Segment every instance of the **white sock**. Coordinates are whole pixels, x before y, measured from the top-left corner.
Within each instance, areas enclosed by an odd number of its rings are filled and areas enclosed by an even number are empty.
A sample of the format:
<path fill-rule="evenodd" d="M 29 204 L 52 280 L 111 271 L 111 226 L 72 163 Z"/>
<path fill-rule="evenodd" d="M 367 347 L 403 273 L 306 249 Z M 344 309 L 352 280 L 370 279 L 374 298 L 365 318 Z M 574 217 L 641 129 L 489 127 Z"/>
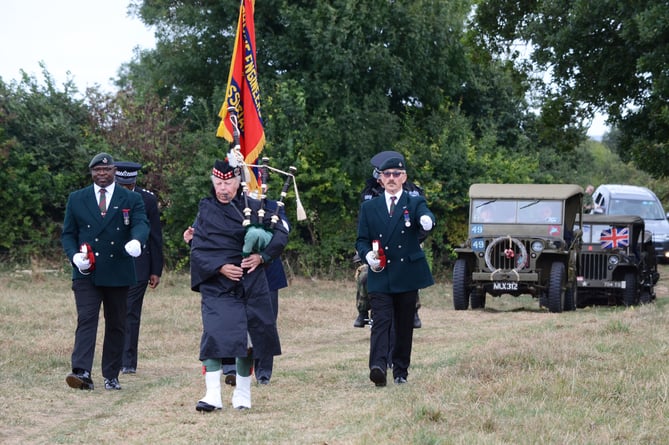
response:
<path fill-rule="evenodd" d="M 237 375 L 236 380 L 236 385 L 233 393 L 232 400 L 232 406 L 236 409 L 251 409 L 251 382 L 252 378 L 251 376 L 243 377 Z"/>
<path fill-rule="evenodd" d="M 204 397 L 199 401 L 206 403 L 215 407 L 219 409 L 222 408 L 221 385 L 221 380 L 222 370 L 217 370 L 219 371 L 205 372 L 206 393 Z"/>

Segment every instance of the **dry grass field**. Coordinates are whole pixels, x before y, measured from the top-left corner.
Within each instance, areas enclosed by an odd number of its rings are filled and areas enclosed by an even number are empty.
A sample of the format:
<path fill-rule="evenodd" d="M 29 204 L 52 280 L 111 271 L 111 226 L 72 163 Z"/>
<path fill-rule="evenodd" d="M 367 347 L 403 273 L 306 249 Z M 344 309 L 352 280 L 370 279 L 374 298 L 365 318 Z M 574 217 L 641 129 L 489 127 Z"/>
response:
<path fill-rule="evenodd" d="M 193 407 L 205 392 L 198 359 L 200 331 L 199 294 L 189 291 L 187 275 L 166 274 L 157 290 L 149 290 L 145 299 L 138 374 L 120 377 L 123 391 L 105 392 L 100 373 L 101 323 L 93 375 L 97 388 L 91 392 L 70 389 L 65 383 L 75 328 L 75 306 L 66 274 L 0 273 L 0 416 L 0 442 L 4 444 L 386 444 L 661 444 L 669 441 L 669 291 L 669 267 L 663 265 L 657 303 L 640 308 L 590 307 L 569 313 L 549 314 L 530 298 L 489 298 L 486 311 L 454 311 L 448 280 L 421 292 L 423 328 L 415 331 L 413 361 L 407 385 L 376 388 L 368 379 L 367 361 L 369 329 L 354 329 L 354 281 L 336 282 L 298 279 L 280 293 L 279 327 L 284 354 L 276 359 L 272 384 L 252 387 L 253 410 L 237 411 L 228 406 L 216 413 L 200 414 Z M 230 402 L 231 389 L 224 387 L 224 402 Z"/>

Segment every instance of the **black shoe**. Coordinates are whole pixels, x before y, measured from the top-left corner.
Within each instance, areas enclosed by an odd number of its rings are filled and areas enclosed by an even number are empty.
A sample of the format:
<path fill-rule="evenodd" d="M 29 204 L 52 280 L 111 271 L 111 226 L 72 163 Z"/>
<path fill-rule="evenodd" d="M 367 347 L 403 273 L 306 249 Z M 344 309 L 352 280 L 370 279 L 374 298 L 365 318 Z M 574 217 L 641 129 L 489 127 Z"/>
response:
<path fill-rule="evenodd" d="M 271 380 L 267 377 L 261 377 L 257 379 L 257 380 L 260 385 L 269 385 L 270 381 Z"/>
<path fill-rule="evenodd" d="M 394 383 L 399 385 L 401 384 L 405 384 L 407 383 L 407 379 L 404 377 L 395 377 L 394 382 Z"/>
<path fill-rule="evenodd" d="M 236 374 L 227 374 L 224 380 L 225 384 L 232 386 L 236 386 Z"/>
<path fill-rule="evenodd" d="M 86 371 L 81 371 L 79 372 L 73 372 L 69 374 L 66 378 L 66 382 L 71 388 L 85 390 L 94 390 L 94 384 L 90 376 L 90 372 Z"/>
<path fill-rule="evenodd" d="M 416 329 L 417 329 L 422 327 L 422 323 L 418 315 L 418 312 L 416 311 L 413 324 L 413 328 Z"/>
<path fill-rule="evenodd" d="M 359 328 L 364 328 L 368 321 L 367 314 L 365 313 L 360 313 L 354 322 L 353 326 Z"/>
<path fill-rule="evenodd" d="M 215 410 L 218 410 L 223 409 L 214 406 L 202 401 L 198 401 L 198 402 L 196 406 L 196 411 L 203 412 L 211 412 Z"/>
<path fill-rule="evenodd" d="M 380 387 L 386 386 L 386 373 L 381 367 L 375 366 L 371 368 L 369 377 L 371 381 L 375 383 L 375 386 Z"/>
<path fill-rule="evenodd" d="M 107 379 L 105 377 L 105 389 L 108 390 L 120 390 L 122 389 L 120 384 L 117 378 Z"/>
<path fill-rule="evenodd" d="M 132 367 L 122 367 L 121 369 L 121 373 L 124 374 L 136 374 L 136 368 Z"/>

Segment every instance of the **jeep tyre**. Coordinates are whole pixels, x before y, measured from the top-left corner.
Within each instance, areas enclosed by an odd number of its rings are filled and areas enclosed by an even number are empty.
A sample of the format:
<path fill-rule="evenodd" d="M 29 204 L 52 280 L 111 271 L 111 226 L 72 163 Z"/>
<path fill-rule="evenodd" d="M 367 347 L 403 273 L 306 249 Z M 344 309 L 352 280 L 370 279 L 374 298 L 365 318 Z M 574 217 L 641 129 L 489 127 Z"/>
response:
<path fill-rule="evenodd" d="M 568 285 L 566 292 L 565 290 L 564 303 L 564 311 L 573 311 L 576 309 L 577 291 L 577 287 L 575 282 Z"/>
<path fill-rule="evenodd" d="M 455 310 L 467 310 L 469 306 L 469 298 L 471 290 L 469 284 L 471 281 L 471 274 L 466 260 L 461 258 L 456 260 L 453 270 L 453 302 Z"/>
<path fill-rule="evenodd" d="M 633 306 L 638 303 L 637 296 L 637 284 L 636 275 L 631 272 L 626 272 L 624 277 L 625 281 L 625 289 L 623 289 L 623 302 L 626 307 Z"/>
<path fill-rule="evenodd" d="M 555 261 L 551 267 L 550 276 L 547 294 L 548 298 L 548 308 L 551 313 L 560 313 L 563 311 L 564 303 L 564 293 L 562 290 L 563 283 L 565 282 L 565 265 L 561 262 Z"/>
<path fill-rule="evenodd" d="M 480 290 L 473 288 L 470 295 L 471 305 L 471 309 L 484 309 L 486 301 L 486 293 L 484 290 Z"/>

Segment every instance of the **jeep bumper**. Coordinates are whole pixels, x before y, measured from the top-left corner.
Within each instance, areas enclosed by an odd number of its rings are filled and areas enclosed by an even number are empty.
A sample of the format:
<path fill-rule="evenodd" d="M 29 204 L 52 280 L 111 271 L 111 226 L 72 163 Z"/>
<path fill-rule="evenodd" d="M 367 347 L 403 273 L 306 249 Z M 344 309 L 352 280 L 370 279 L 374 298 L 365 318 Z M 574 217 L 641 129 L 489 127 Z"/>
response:
<path fill-rule="evenodd" d="M 595 280 L 591 280 L 583 279 L 583 277 L 577 277 L 577 286 L 580 288 L 590 288 L 595 289 L 599 288 L 612 289 L 626 289 L 626 281 L 611 281 Z"/>
<path fill-rule="evenodd" d="M 512 270 L 499 270 L 491 272 L 476 272 L 472 273 L 472 279 L 476 282 L 482 282 L 507 281 L 528 283 L 533 284 L 539 282 L 539 275 L 535 272 L 519 272 Z"/>

